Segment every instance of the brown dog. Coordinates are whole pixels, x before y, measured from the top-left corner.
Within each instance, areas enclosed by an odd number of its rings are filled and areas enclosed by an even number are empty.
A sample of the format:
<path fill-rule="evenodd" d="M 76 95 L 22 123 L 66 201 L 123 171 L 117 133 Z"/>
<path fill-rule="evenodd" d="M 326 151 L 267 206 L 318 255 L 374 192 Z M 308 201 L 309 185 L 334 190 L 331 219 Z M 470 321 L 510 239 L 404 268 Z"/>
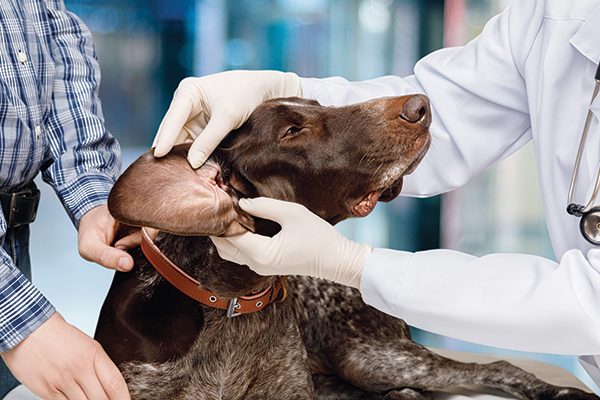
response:
<path fill-rule="evenodd" d="M 406 323 L 367 306 L 356 290 L 318 279 L 289 277 L 287 300 L 280 302 L 282 295 L 259 311 L 227 319 L 225 311 L 201 304 L 177 290 L 157 273 L 139 249 L 131 251 L 136 265 L 134 272 L 116 274 L 100 316 L 96 337 L 124 373 L 133 399 L 426 399 L 429 391 L 464 385 L 485 385 L 503 390 L 521 399 L 594 399 L 598 397 L 576 389 L 555 387 L 506 362 L 487 364 L 463 364 L 440 356 L 411 341 Z M 368 215 L 379 201 L 389 201 L 400 193 L 403 176 L 413 171 L 429 146 L 430 111 L 426 97 L 418 95 L 375 100 L 342 108 L 322 107 L 317 102 L 298 99 L 279 99 L 262 104 L 241 128 L 231 133 L 202 168 L 191 170 L 186 160 L 187 146 L 177 146 L 166 158 L 156 159 L 148 152 L 128 168 L 112 190 L 108 205 L 115 218 L 127 224 L 152 227 L 161 231 L 155 243 L 170 260 L 198 281 L 199 285 L 212 291 L 211 300 L 236 298 L 269 289 L 278 282 L 276 277 L 261 277 L 244 266 L 221 260 L 207 235 L 233 235 L 248 229 L 271 236 L 279 229 L 275 223 L 246 216 L 236 204 L 239 197 L 265 196 L 301 203 L 334 225 L 347 217 Z"/>

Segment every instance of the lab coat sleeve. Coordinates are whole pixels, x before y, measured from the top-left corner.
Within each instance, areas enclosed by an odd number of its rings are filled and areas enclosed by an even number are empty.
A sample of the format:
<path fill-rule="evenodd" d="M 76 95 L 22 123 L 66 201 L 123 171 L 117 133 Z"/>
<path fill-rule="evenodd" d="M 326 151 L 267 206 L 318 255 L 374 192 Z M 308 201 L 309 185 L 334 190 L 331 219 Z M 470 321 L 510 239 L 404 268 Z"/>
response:
<path fill-rule="evenodd" d="M 591 249 L 586 258 L 578 249 L 566 252 L 558 263 L 536 256 L 517 254 L 499 254 L 477 257 L 450 250 L 437 250 L 412 253 L 376 248 L 368 259 L 361 278 L 361 292 L 366 303 L 387 313 L 403 319 L 410 325 L 436 333 L 476 343 L 525 351 L 573 355 L 600 354 L 600 249 Z"/>
<path fill-rule="evenodd" d="M 446 192 L 461 186 L 494 163 L 508 156 L 531 139 L 529 112 L 523 70 L 529 53 L 543 20 L 545 1 L 521 0 L 513 2 L 502 14 L 492 19 L 478 37 L 463 47 L 447 48 L 434 52 L 417 63 L 414 70 L 414 75 L 404 78 L 389 76 L 361 82 L 351 82 L 339 77 L 320 79 L 302 78 L 303 96 L 317 100 L 324 105 L 344 105 L 379 97 L 421 93 L 425 94 L 431 99 L 433 120 L 431 128 L 432 144 L 428 153 L 414 173 L 405 178 L 403 195 L 416 196 L 428 196 Z"/>

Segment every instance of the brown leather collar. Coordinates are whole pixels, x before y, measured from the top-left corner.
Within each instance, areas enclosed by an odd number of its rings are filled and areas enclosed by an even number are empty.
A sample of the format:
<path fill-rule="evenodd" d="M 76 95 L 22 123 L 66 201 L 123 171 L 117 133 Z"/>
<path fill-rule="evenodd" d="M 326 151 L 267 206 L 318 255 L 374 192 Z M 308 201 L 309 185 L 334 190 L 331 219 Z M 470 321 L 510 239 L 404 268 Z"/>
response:
<path fill-rule="evenodd" d="M 180 291 L 195 300 L 207 306 L 214 308 L 227 310 L 227 317 L 230 318 L 244 314 L 260 311 L 275 300 L 279 302 L 283 301 L 287 296 L 285 277 L 279 276 L 274 285 L 258 293 L 246 296 L 231 298 L 225 298 L 217 296 L 214 292 L 201 287 L 199 282 L 173 263 L 168 257 L 163 254 L 150 237 L 145 229 L 141 228 L 142 233 L 141 250 L 150 263 L 160 274 L 165 279 Z"/>

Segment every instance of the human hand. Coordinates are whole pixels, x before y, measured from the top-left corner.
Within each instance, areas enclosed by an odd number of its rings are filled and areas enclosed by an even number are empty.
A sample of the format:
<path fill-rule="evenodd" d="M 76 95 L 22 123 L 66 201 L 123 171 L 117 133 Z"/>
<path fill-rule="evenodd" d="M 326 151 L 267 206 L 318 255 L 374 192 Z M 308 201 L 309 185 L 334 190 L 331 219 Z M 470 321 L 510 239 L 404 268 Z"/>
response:
<path fill-rule="evenodd" d="M 60 314 L 56 313 L 14 348 L 1 354 L 3 359 L 16 378 L 34 393 L 44 399 L 68 400 L 129 400 L 130 396 L 125 381 L 120 372 L 104 351 L 99 343 L 65 321 Z"/>
<path fill-rule="evenodd" d="M 248 118 L 255 108 L 263 102 L 275 98 L 301 96 L 300 80 L 296 74 L 273 71 L 243 71 L 228 71 L 198 78 L 187 78 L 181 81 L 175 93 L 171 104 L 160 125 L 154 144 L 156 157 L 161 157 L 167 154 L 174 145 L 189 141 L 195 141 L 188 151 L 188 160 L 193 168 L 200 167 L 221 141 L 230 131 L 239 128 Z"/>
<path fill-rule="evenodd" d="M 134 263 L 133 259 L 125 250 L 139 246 L 141 239 L 141 231 L 137 228 L 132 228 L 128 234 L 120 239 L 112 245 L 118 232 L 123 226 L 113 218 L 108 209 L 107 205 L 101 205 L 90 210 L 81 218 L 78 230 L 78 247 L 80 255 L 85 259 L 96 263 L 110 269 L 114 269 L 120 271 L 128 271 L 132 269 Z"/>
<path fill-rule="evenodd" d="M 281 231 L 271 238 L 248 232 L 238 236 L 228 237 L 211 237 L 221 257 L 227 260 L 246 265 L 259 274 L 264 275 L 305 275 L 328 279 L 349 286 L 359 288 L 361 275 L 367 257 L 373 251 L 370 245 L 356 243 L 346 238 L 338 232 L 327 222 L 311 212 L 302 205 L 262 197 L 254 199 L 241 199 L 238 204 L 245 211 L 258 217 L 273 220 L 281 225 Z"/>

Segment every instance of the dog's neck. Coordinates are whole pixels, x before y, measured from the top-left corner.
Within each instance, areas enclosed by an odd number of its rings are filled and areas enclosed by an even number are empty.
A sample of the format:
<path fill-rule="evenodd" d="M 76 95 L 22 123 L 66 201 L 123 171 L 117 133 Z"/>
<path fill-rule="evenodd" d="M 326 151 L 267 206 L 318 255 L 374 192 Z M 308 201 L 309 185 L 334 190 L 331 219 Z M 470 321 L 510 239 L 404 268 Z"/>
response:
<path fill-rule="evenodd" d="M 274 278 L 261 276 L 253 272 L 247 267 L 224 260 L 220 258 L 214 245 L 208 237 L 189 236 L 185 237 L 164 233 L 160 233 L 155 241 L 160 250 L 174 263 L 191 276 L 198 280 L 203 287 L 210 290 L 223 297 L 238 297 L 267 288 L 273 284 Z"/>

